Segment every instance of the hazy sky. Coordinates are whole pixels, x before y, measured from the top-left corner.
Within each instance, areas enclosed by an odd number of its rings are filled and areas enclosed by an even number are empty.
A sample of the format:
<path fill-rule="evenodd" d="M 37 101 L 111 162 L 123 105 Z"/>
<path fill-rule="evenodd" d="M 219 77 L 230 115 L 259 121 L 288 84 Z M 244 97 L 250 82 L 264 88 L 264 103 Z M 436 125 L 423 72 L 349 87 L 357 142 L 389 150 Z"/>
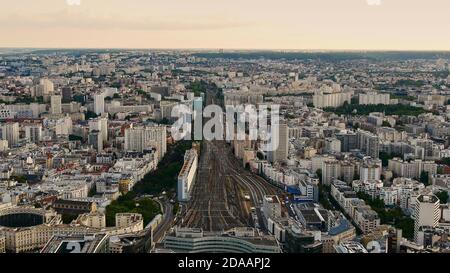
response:
<path fill-rule="evenodd" d="M 402 50 L 450 50 L 450 0 L 79 0 L 81 5 L 69 5 L 78 0 L 0 0 L 0 47 L 65 47 L 76 48 L 80 47 L 99 48 L 217 48 L 266 49 L 358 49 L 381 50 L 385 49 Z"/>

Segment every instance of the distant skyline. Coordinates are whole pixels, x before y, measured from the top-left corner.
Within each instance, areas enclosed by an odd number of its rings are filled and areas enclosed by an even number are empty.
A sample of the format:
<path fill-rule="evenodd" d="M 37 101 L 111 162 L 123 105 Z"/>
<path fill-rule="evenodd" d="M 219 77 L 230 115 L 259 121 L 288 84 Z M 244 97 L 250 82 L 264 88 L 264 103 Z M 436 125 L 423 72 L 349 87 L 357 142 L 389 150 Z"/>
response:
<path fill-rule="evenodd" d="M 450 8 L 450 1 L 446 0 L 245 0 L 51 0 L 3 0 L 0 12 L 0 47 L 41 48 L 117 48 L 144 49 L 209 49 L 314 50 L 361 50 L 380 51 L 385 50 L 450 51 L 450 29 L 448 21 L 448 12 Z"/>

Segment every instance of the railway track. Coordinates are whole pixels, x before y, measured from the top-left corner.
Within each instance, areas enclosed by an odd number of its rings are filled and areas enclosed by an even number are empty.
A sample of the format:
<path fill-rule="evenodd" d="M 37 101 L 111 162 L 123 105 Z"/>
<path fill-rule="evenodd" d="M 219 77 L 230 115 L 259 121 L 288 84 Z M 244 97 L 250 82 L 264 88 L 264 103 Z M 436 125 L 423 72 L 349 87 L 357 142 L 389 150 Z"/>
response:
<path fill-rule="evenodd" d="M 197 228 L 201 228 L 206 231 L 222 231 L 237 227 L 245 227 L 252 226 L 253 220 L 249 206 L 260 208 L 263 201 L 264 195 L 276 194 L 276 189 L 270 184 L 244 169 L 240 161 L 235 158 L 229 146 L 225 141 L 203 141 L 203 146 L 199 162 L 197 177 L 192 189 L 190 201 L 186 205 L 180 221 L 177 224 L 184 227 Z M 219 100 L 211 90 L 207 90 L 206 99 L 206 104 L 213 104 Z M 251 197 L 249 201 L 245 200 L 243 192 L 249 193 Z"/>
<path fill-rule="evenodd" d="M 242 167 L 237 159 L 235 159 L 229 147 L 225 142 L 217 141 L 210 142 L 205 141 L 200 160 L 197 178 L 192 190 L 191 199 L 186 208 L 186 212 L 184 213 L 182 227 L 201 228 L 206 231 L 221 231 L 237 227 L 244 227 L 252 225 L 252 218 L 248 207 L 250 202 L 244 199 L 243 192 L 247 192 L 251 195 L 250 206 L 257 207 L 261 206 L 264 195 L 277 193 L 271 185 L 266 182 L 263 183 Z"/>

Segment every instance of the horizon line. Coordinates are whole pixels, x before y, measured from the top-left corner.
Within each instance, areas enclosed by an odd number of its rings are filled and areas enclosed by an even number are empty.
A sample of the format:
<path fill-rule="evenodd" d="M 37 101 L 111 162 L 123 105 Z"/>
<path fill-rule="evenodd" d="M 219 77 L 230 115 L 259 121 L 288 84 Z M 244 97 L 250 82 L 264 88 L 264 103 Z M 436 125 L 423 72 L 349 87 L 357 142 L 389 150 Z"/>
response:
<path fill-rule="evenodd" d="M 156 48 L 148 47 L 36 47 L 30 46 L 22 47 L 0 46 L 0 49 L 16 49 L 39 50 L 154 50 L 193 51 L 221 51 L 219 50 L 228 51 L 286 51 L 307 53 L 322 52 L 449 52 L 450 54 L 450 49 L 301 49 L 264 48 L 198 48 L 190 47 L 186 48 L 178 47 L 154 47 Z"/>

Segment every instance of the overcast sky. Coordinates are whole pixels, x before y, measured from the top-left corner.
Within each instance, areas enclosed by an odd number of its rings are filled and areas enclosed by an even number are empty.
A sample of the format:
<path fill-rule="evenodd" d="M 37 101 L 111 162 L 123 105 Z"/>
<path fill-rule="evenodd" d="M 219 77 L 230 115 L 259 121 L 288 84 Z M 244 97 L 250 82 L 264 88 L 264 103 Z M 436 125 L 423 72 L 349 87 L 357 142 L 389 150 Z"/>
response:
<path fill-rule="evenodd" d="M 333 49 L 337 50 L 352 49 L 383 50 L 450 50 L 450 0 L 80 0 L 80 5 L 69 5 L 78 0 L 0 0 L 0 47 L 129 48 L 191 48 L 282 49 Z"/>

